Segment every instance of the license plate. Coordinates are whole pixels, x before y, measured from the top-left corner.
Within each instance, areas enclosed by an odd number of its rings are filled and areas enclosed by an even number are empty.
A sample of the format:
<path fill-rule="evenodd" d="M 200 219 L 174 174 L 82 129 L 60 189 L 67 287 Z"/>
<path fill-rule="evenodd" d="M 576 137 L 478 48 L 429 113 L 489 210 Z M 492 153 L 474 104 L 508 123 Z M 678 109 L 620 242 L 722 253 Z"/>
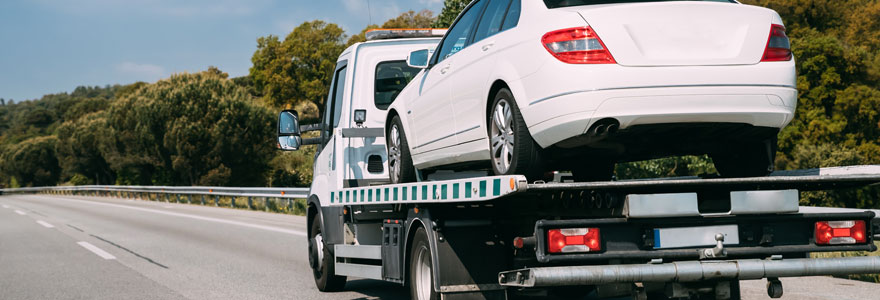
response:
<path fill-rule="evenodd" d="M 738 229 L 738 225 L 721 225 L 719 226 L 684 227 L 674 228 L 658 228 L 654 229 L 654 249 L 684 248 L 688 247 L 707 246 L 712 246 L 716 245 L 715 235 L 719 233 L 724 235 L 724 245 L 735 245 L 739 243 Z"/>

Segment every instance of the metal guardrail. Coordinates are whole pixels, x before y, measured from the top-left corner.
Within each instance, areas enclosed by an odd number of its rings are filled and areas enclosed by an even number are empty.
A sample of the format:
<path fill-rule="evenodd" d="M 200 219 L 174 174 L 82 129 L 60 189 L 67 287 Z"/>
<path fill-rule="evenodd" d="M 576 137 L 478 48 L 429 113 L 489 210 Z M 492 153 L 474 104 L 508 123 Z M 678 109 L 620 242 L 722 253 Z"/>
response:
<path fill-rule="evenodd" d="M 309 195 L 309 188 L 270 188 L 190 186 L 129 186 L 107 185 L 84 185 L 82 186 L 69 186 L 35 187 L 0 189 L 3 194 L 14 193 L 43 193 L 98 196 L 135 198 L 142 199 L 149 198 L 153 195 L 157 195 L 157 200 L 160 200 L 158 195 L 163 195 L 166 202 L 171 202 L 172 198 L 177 202 L 193 203 L 193 196 L 200 196 L 201 205 L 206 205 L 208 198 L 213 198 L 214 206 L 219 206 L 220 197 L 247 197 L 247 207 L 252 209 L 254 198 L 261 198 L 264 202 L 264 207 L 268 210 L 270 199 L 286 199 L 288 207 L 292 207 L 294 199 L 306 199 Z M 235 207 L 235 201 L 230 201 L 230 206 Z M 181 197 L 186 197 L 184 202 Z"/>

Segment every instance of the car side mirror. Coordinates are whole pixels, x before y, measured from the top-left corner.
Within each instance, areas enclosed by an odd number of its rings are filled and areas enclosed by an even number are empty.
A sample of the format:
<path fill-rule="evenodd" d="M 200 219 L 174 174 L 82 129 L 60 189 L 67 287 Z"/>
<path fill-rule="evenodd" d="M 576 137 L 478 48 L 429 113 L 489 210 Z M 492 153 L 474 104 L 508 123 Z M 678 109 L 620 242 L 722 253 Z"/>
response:
<path fill-rule="evenodd" d="M 430 55 L 430 51 L 427 49 L 412 51 L 407 58 L 407 64 L 411 67 L 420 69 L 424 69 L 428 67 L 428 62 Z"/>
<path fill-rule="evenodd" d="M 285 151 L 293 151 L 298 150 L 303 143 L 299 126 L 298 113 L 294 110 L 284 110 L 279 115 L 277 136 L 278 140 L 278 149 Z"/>

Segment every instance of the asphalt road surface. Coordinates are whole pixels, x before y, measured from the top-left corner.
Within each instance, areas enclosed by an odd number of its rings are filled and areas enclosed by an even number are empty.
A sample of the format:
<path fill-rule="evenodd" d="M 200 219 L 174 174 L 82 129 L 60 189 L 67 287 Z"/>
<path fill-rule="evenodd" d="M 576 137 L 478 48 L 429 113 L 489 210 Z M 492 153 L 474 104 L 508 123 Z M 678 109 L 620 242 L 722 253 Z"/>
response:
<path fill-rule="evenodd" d="M 0 299 L 408 299 L 408 290 L 398 285 L 372 280 L 349 279 L 344 293 L 320 293 L 314 285 L 306 254 L 305 217 L 193 205 L 109 198 L 33 195 L 7 195 L 0 198 Z M 783 279 L 786 299 L 880 299 L 880 285 L 825 277 Z M 742 283 L 744 299 L 768 299 L 763 280 Z"/>

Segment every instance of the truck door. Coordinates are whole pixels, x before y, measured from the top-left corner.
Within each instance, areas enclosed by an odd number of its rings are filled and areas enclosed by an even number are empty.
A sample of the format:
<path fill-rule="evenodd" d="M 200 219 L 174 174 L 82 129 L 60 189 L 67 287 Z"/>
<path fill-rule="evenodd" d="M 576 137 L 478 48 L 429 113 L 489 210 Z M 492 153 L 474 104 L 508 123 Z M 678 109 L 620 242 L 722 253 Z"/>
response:
<path fill-rule="evenodd" d="M 338 189 L 342 187 L 342 179 L 336 170 L 340 164 L 343 139 L 337 134 L 342 114 L 344 113 L 343 107 L 347 73 L 347 61 L 341 61 L 337 66 L 333 74 L 333 79 L 328 97 L 326 101 L 322 120 L 323 128 L 321 134 L 324 142 L 315 160 L 313 173 L 314 177 L 313 191 L 321 191 L 317 194 L 321 202 L 323 208 L 330 204 L 330 195 L 329 191 Z"/>

